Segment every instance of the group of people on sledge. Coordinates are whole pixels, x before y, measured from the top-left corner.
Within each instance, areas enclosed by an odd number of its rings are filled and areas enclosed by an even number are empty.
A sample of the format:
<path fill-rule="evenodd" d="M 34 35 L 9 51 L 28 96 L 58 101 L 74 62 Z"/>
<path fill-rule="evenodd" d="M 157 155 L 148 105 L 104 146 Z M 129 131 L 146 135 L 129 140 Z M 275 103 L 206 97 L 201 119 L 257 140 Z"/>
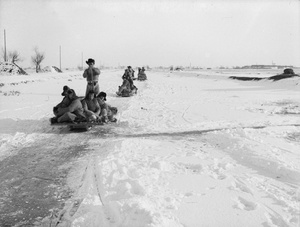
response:
<path fill-rule="evenodd" d="M 145 73 L 145 68 L 144 67 L 140 68 L 139 66 L 138 71 L 138 75 L 137 79 L 142 81 L 147 80 L 147 77 Z"/>
<path fill-rule="evenodd" d="M 106 123 L 110 121 L 115 123 L 116 119 L 114 116 L 117 112 L 117 107 L 112 107 L 106 103 L 106 92 L 100 92 L 99 84 L 98 80 L 99 80 L 100 71 L 98 68 L 94 67 L 95 63 L 95 59 L 89 59 L 85 62 L 90 66 L 84 71 L 83 76 L 87 81 L 86 93 L 84 98 L 77 96 L 74 90 L 66 86 L 63 87 L 63 91 L 61 95 L 64 96 L 63 100 L 57 105 L 53 109 L 54 117 L 50 119 L 52 124 L 56 123 L 69 122 L 104 122 Z"/>
<path fill-rule="evenodd" d="M 138 88 L 134 85 L 133 80 L 135 79 L 134 76 L 134 71 L 131 66 L 128 66 L 124 73 L 122 77 L 123 81 L 122 85 L 120 87 L 119 85 L 119 90 L 115 93 L 119 96 L 124 96 L 126 97 L 137 93 Z"/>

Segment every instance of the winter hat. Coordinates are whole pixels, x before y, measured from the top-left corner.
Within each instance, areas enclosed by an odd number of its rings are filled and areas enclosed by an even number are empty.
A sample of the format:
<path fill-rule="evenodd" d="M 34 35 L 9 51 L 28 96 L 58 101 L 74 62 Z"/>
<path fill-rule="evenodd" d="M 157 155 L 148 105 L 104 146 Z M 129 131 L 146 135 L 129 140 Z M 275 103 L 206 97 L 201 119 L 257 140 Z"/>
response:
<path fill-rule="evenodd" d="M 65 85 L 63 88 L 63 92 L 61 94 L 62 96 L 66 96 L 69 89 L 70 91 L 70 88 L 69 87 Z"/>
<path fill-rule="evenodd" d="M 73 89 L 69 89 L 67 92 L 68 94 L 72 94 L 73 93 L 75 97 L 77 96 L 74 90 Z"/>
<path fill-rule="evenodd" d="M 105 102 L 106 100 L 106 93 L 104 92 L 100 92 L 98 96 L 99 97 L 104 97 Z"/>
<path fill-rule="evenodd" d="M 88 64 L 92 63 L 95 64 L 95 60 L 90 58 L 89 57 L 88 61 L 85 62 Z"/>

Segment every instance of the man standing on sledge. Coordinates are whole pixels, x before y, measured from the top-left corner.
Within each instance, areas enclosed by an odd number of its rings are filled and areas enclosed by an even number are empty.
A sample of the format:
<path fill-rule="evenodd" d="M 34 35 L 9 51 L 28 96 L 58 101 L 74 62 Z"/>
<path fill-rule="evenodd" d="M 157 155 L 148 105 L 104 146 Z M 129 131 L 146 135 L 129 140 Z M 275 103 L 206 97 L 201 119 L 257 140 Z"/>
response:
<path fill-rule="evenodd" d="M 96 94 L 94 95 L 97 96 L 99 94 L 100 90 L 98 81 L 100 73 L 101 73 L 99 69 L 94 67 L 95 63 L 95 60 L 90 58 L 86 62 L 89 66 L 89 68 L 84 71 L 83 76 L 87 81 L 86 94 L 85 96 L 87 96 L 91 90 L 92 91 Z"/>

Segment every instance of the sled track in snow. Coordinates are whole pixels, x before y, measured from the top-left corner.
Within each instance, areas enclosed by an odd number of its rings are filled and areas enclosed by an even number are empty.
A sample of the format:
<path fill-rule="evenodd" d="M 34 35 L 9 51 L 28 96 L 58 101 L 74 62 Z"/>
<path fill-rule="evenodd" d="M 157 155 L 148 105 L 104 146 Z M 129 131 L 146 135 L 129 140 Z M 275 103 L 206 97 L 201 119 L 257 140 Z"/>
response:
<path fill-rule="evenodd" d="M 156 137 L 161 136 L 165 137 L 178 136 L 198 135 L 200 135 L 212 132 L 216 132 L 226 130 L 248 129 L 262 129 L 272 127 L 299 127 L 300 125 L 300 124 L 283 124 L 281 125 L 268 125 L 252 126 L 230 127 L 218 128 L 199 130 L 184 131 L 176 132 L 171 132 L 145 133 L 137 134 L 139 133 L 133 134 L 126 134 L 128 135 L 122 134 L 112 133 L 108 133 L 108 136 L 111 137 L 113 136 L 119 138 L 131 138 L 150 137 Z M 92 133 L 98 136 L 100 132 L 95 132 L 97 133 Z"/>

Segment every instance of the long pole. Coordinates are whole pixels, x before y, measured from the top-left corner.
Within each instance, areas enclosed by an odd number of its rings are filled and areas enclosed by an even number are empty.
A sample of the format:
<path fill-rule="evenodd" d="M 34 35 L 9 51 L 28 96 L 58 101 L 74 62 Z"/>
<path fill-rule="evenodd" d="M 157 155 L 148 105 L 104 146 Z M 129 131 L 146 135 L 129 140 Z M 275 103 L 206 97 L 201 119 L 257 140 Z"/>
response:
<path fill-rule="evenodd" d="M 60 71 L 61 69 L 61 45 L 60 47 Z"/>
<path fill-rule="evenodd" d="M 6 32 L 4 28 L 4 61 L 6 62 L 7 61 L 6 50 Z"/>
<path fill-rule="evenodd" d="M 81 66 L 82 70 L 83 68 L 83 51 L 81 54 L 82 60 L 81 64 L 82 62 Z"/>

